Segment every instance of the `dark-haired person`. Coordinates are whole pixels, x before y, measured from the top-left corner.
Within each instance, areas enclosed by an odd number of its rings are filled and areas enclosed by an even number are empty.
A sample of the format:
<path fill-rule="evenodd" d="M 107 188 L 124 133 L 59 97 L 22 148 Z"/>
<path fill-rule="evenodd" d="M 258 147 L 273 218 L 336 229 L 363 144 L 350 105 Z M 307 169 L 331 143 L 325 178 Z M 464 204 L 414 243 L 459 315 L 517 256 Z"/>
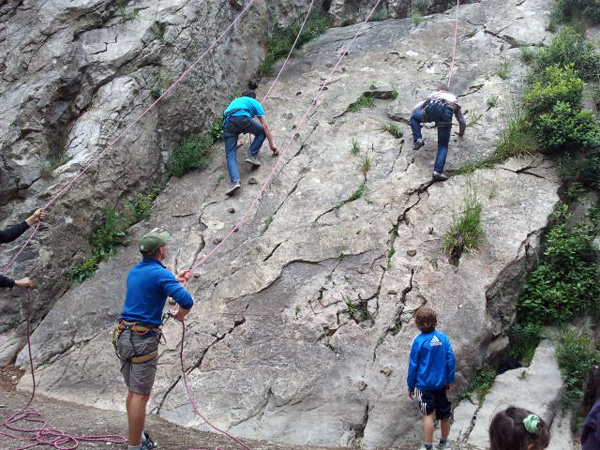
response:
<path fill-rule="evenodd" d="M 258 154 L 266 137 L 271 150 L 275 155 L 279 154 L 279 150 L 275 145 L 265 116 L 265 112 L 262 106 L 256 99 L 256 93 L 252 91 L 245 91 L 242 96 L 233 100 L 225 110 L 223 116 L 223 132 L 227 165 L 231 186 L 225 193 L 230 196 L 241 187 L 239 171 L 237 161 L 238 138 L 241 133 L 248 133 L 255 136 L 250 146 L 245 161 L 255 166 L 260 166 Z M 258 117 L 258 121 L 253 118 Z"/>
<path fill-rule="evenodd" d="M 490 442 L 490 450 L 543 450 L 549 445 L 550 439 L 550 433 L 548 425 L 537 415 L 525 409 L 511 406 L 495 415 L 491 422 L 489 430 Z"/>
<path fill-rule="evenodd" d="M 407 380 L 408 388 L 408 398 L 418 400 L 422 416 L 424 433 L 424 444 L 421 450 L 432 450 L 433 446 L 434 421 L 433 416 L 434 411 L 437 419 L 441 421 L 441 438 L 435 450 L 446 450 L 451 448 L 447 441 L 450 429 L 451 405 L 446 395 L 446 391 L 450 390 L 455 377 L 455 359 L 450 341 L 445 334 L 436 330 L 437 318 L 435 311 L 428 307 L 421 307 L 415 315 L 415 323 L 421 333 L 413 339 L 410 355 Z"/>
<path fill-rule="evenodd" d="M 452 120 L 454 114 L 459 122 L 459 131 L 455 134 L 459 136 L 464 135 L 466 128 L 466 122 L 462 113 L 458 99 L 453 93 L 449 92 L 445 85 L 440 85 L 438 90 L 432 93 L 425 99 L 416 105 L 412 112 L 410 119 L 410 124 L 413 136 L 413 149 L 417 150 L 425 145 L 421 132 L 421 123 L 428 122 L 435 122 L 438 132 L 438 147 L 437 154 L 434 166 L 433 179 L 440 181 L 447 180 L 448 176 L 443 173 L 451 134 Z"/>
<path fill-rule="evenodd" d="M 582 450 L 595 450 L 600 449 L 600 366 L 596 366 L 590 369 L 586 386 L 584 390 L 582 405 L 582 410 L 583 414 L 586 418 L 581 431 L 581 438 Z"/>
<path fill-rule="evenodd" d="M 45 211 L 42 209 L 38 209 L 29 217 L 24 221 L 10 228 L 0 231 L 0 243 L 5 243 L 12 242 L 20 236 L 31 226 L 45 219 Z M 17 287 L 22 288 L 30 288 L 32 285 L 31 280 L 27 277 L 16 280 L 0 275 L 0 288 L 7 288 Z"/>
<path fill-rule="evenodd" d="M 179 306 L 173 317 L 182 322 L 194 304 L 191 294 L 179 283 L 188 282 L 192 275 L 190 270 L 185 270 L 175 276 L 161 264 L 166 257 L 169 234 L 156 228 L 142 237 L 138 247 L 143 259 L 130 270 L 127 276 L 127 292 L 120 321 L 115 331 L 115 347 L 121 362 L 121 372 L 128 390 L 126 405 L 129 430 L 128 438 L 129 450 L 149 450 L 157 447 L 148 434 L 144 432 L 145 410 L 154 383 L 158 360 L 158 346 L 160 338 L 163 312 L 167 297 L 171 297 Z"/>

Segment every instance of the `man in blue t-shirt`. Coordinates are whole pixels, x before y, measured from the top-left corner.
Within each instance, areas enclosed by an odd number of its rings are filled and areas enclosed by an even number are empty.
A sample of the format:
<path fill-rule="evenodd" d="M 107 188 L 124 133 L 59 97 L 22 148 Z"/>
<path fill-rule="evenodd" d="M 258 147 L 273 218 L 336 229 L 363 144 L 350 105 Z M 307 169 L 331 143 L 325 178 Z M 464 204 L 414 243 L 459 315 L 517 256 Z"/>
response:
<path fill-rule="evenodd" d="M 443 450 L 450 449 L 447 439 L 449 434 L 450 427 L 451 405 L 446 396 L 446 391 L 451 390 L 455 375 L 455 360 L 452 347 L 446 335 L 436 330 L 437 318 L 435 311 L 428 307 L 422 307 L 416 313 L 415 322 L 421 333 L 413 339 L 410 356 L 407 380 L 409 399 L 418 399 L 423 421 L 424 435 L 424 445 L 421 450 L 432 450 L 434 426 L 433 414 L 435 410 L 437 420 L 441 420 L 441 439 L 435 450 Z"/>
<path fill-rule="evenodd" d="M 258 154 L 263 142 L 267 138 L 271 150 L 275 155 L 279 154 L 279 150 L 275 145 L 265 117 L 264 107 L 256 100 L 256 93 L 252 91 L 245 91 L 242 96 L 233 100 L 224 112 L 223 126 L 227 168 L 229 174 L 231 185 L 226 194 L 231 195 L 241 187 L 237 158 L 238 138 L 241 133 L 252 133 L 255 137 L 247 153 L 246 161 L 256 167 L 260 166 Z M 258 118 L 258 121 L 254 120 L 254 116 Z"/>
<path fill-rule="evenodd" d="M 127 278 L 127 292 L 119 324 L 115 331 L 115 347 L 121 362 L 121 372 L 129 391 L 126 403 L 129 430 L 128 441 L 130 450 L 149 450 L 157 446 L 143 430 L 145 421 L 145 410 L 154 382 L 158 360 L 158 346 L 161 333 L 162 313 L 167 297 L 172 297 L 179 306 L 173 317 L 182 322 L 194 304 L 191 294 L 180 284 L 191 279 L 191 270 L 183 270 L 175 277 L 162 263 L 166 256 L 169 234 L 156 228 L 142 237 L 138 247 L 144 259 L 129 271 Z"/>

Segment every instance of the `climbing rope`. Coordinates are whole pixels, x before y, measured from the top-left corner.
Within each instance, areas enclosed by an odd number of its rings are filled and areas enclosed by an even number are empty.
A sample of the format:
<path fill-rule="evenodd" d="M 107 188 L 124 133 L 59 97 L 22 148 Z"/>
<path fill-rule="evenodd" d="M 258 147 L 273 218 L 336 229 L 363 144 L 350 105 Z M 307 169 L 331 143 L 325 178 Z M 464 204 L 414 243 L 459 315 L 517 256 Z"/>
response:
<path fill-rule="evenodd" d="M 295 140 L 293 136 L 300 134 L 306 123 L 308 116 L 316 106 L 324 89 L 330 82 L 333 75 L 347 55 L 349 50 L 352 46 L 360 34 L 366 26 L 370 18 L 381 2 L 383 0 L 378 0 L 346 48 L 342 51 L 340 56 L 328 75 L 326 79 L 320 86 L 317 93 L 304 113 L 300 121 L 287 138 L 286 142 L 281 151 L 276 163 L 261 186 L 260 190 L 249 206 L 223 239 L 204 257 L 190 267 L 192 271 L 201 266 L 217 252 L 229 239 L 233 234 L 237 232 L 258 203 L 277 172 L 283 163 L 284 157 L 290 147 Z"/>
<path fill-rule="evenodd" d="M 31 442 L 31 444 L 19 448 L 18 450 L 23 450 L 39 445 L 47 445 L 57 449 L 66 450 L 77 449 L 81 441 L 90 441 L 120 444 L 127 443 L 127 439 L 119 435 L 101 436 L 70 436 L 59 430 L 48 428 L 48 422 L 40 418 L 42 414 L 32 411 L 26 411 L 34 400 L 36 385 L 30 338 L 31 334 L 30 316 L 31 302 L 31 291 L 27 289 L 27 331 L 27 343 L 33 387 L 31 397 L 25 406 L 18 412 L 7 418 L 2 424 L 6 428 L 12 431 L 24 433 L 33 433 L 33 436 L 25 436 L 2 432 L 0 434 L 11 438 Z M 250 0 L 248 3 L 229 25 L 193 64 L 150 105 L 97 155 L 89 161 L 87 165 L 61 189 L 54 195 L 42 209 L 47 210 L 70 190 L 75 183 L 112 148 L 144 117 L 167 95 L 182 81 L 186 78 L 195 67 L 223 38 L 229 31 L 250 8 L 256 0 Z M 41 226 L 38 222 L 32 233 L 11 260 L 1 269 L 2 274 L 10 269 L 28 245 Z M 38 424 L 38 428 L 19 428 L 15 424 L 22 421 Z"/>
<path fill-rule="evenodd" d="M 2 424 L 5 428 L 20 434 L 0 432 L 1 435 L 17 440 L 29 442 L 29 444 L 16 448 L 19 450 L 25 450 L 40 445 L 49 446 L 61 450 L 71 450 L 79 448 L 79 444 L 84 441 L 91 442 L 101 442 L 119 444 L 124 444 L 128 442 L 125 437 L 117 435 L 95 436 L 75 436 L 69 435 L 60 430 L 48 428 L 48 422 L 42 419 L 39 412 L 31 411 L 27 411 L 34 398 L 36 389 L 36 384 L 30 339 L 31 325 L 30 326 L 31 306 L 31 291 L 27 288 L 26 317 L 27 344 L 32 380 L 32 392 L 28 402 L 20 411 L 12 415 L 3 421 Z M 27 427 L 17 426 L 20 421 L 29 424 Z"/>
<path fill-rule="evenodd" d="M 294 141 L 293 135 L 300 132 L 303 128 L 311 111 L 315 108 L 324 89 L 328 85 L 341 63 L 348 54 L 348 52 L 360 34 L 366 26 L 370 18 L 381 2 L 383 0 L 378 0 L 348 45 L 342 52 L 336 63 L 331 70 L 303 115 L 299 123 L 287 140 L 287 144 L 283 148 L 281 154 L 276 163 L 263 183 L 259 192 L 242 216 L 225 237 L 211 252 L 190 268 L 191 271 L 201 266 L 237 231 L 258 202 L 273 179 L 283 161 L 283 157 Z M 183 348 L 185 340 L 185 323 L 182 321 L 182 333 L 180 353 L 180 360 L 182 372 L 182 378 L 187 395 L 194 412 L 212 428 L 227 436 L 236 442 L 246 450 L 252 450 L 247 444 L 213 425 L 200 413 L 195 403 L 191 389 L 187 380 L 183 355 Z"/>
<path fill-rule="evenodd" d="M 450 88 L 450 84 L 452 76 L 453 67 L 457 48 L 458 36 L 458 20 L 459 12 L 460 0 L 457 0 L 456 6 L 455 17 L 455 26 L 453 44 L 452 54 L 451 59 L 448 76 L 447 87 Z"/>
<path fill-rule="evenodd" d="M 179 354 L 182 373 L 182 378 L 187 395 L 193 410 L 197 416 L 201 418 L 207 425 L 219 433 L 224 435 L 240 445 L 242 447 L 247 450 L 253 450 L 246 443 L 214 425 L 204 416 L 200 412 L 196 405 L 192 392 L 188 383 L 184 362 L 184 358 L 183 353 L 186 328 L 185 322 L 181 321 L 182 329 L 182 335 L 180 345 L 180 350 Z"/>
<path fill-rule="evenodd" d="M 76 182 L 111 149 L 143 118 L 166 96 L 180 83 L 184 80 L 197 65 L 209 54 L 231 29 L 250 8 L 256 0 L 249 0 L 248 3 L 229 25 L 201 55 L 182 74 L 177 80 L 173 83 L 150 105 L 105 147 L 100 153 L 90 160 L 86 166 L 61 189 L 55 194 L 51 198 L 42 209 L 48 209 L 69 191 Z M 30 237 L 23 245 L 14 258 L 7 265 L 2 268 L 1 273 L 5 272 L 13 265 L 17 258 L 23 251 L 37 232 L 39 228 L 39 222 L 38 225 L 33 231 Z"/>
<path fill-rule="evenodd" d="M 277 74 L 274 80 L 264 96 L 261 101 L 263 104 L 268 99 L 272 90 L 278 81 L 282 72 L 285 68 L 292 54 L 295 49 L 302 32 L 307 22 L 311 12 L 314 5 L 314 0 L 311 0 L 307 13 L 296 37 L 285 60 Z"/>

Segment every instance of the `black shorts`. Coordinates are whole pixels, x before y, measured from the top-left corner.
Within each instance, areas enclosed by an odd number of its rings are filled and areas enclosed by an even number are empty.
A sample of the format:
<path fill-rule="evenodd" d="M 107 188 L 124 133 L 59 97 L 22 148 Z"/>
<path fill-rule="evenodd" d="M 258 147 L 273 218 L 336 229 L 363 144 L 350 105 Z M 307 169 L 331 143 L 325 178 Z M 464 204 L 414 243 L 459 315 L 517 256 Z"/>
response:
<path fill-rule="evenodd" d="M 419 403 L 420 410 L 423 415 L 430 415 L 435 411 L 437 420 L 442 420 L 450 418 L 451 414 L 451 404 L 447 398 L 445 387 L 437 390 L 423 390 L 415 389 L 415 397 Z"/>

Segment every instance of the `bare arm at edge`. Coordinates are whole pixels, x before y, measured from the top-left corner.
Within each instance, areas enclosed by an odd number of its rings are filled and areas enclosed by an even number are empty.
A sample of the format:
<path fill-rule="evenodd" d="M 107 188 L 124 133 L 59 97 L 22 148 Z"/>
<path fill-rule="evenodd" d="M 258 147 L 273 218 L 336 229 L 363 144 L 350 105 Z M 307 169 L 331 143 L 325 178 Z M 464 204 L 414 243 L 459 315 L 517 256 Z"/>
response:
<path fill-rule="evenodd" d="M 260 116 L 262 117 L 258 117 L 259 120 L 264 129 L 267 140 L 268 140 L 271 151 L 276 155 L 280 154 L 279 153 L 279 149 L 275 146 L 269 127 L 267 122 L 265 116 Z"/>

